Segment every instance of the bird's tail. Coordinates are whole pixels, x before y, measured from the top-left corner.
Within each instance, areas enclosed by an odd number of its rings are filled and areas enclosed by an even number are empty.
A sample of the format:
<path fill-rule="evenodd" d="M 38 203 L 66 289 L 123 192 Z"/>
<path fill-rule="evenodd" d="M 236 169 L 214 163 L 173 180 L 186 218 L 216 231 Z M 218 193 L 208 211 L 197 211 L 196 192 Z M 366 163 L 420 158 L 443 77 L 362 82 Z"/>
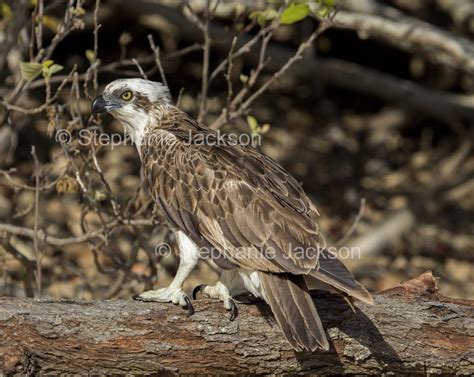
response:
<path fill-rule="evenodd" d="M 319 316 L 309 293 L 302 275 L 280 274 L 273 274 L 260 272 L 259 276 L 265 296 L 267 302 L 271 308 L 277 322 L 281 328 L 285 336 L 295 350 L 299 351 L 306 350 L 314 351 L 318 348 L 329 350 L 329 344 Z"/>
<path fill-rule="evenodd" d="M 373 298 L 363 285 L 356 281 L 352 274 L 342 262 L 337 259 L 336 255 L 326 250 L 321 250 L 319 257 L 319 266 L 310 272 L 309 275 L 330 285 L 337 289 L 366 303 L 373 304 Z"/>

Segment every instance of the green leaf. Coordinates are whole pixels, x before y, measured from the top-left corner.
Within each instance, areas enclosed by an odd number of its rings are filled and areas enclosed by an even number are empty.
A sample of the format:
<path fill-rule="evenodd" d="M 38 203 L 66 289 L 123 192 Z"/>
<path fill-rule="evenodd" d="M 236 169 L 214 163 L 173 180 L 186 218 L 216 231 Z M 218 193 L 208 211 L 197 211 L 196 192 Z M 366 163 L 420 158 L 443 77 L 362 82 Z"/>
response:
<path fill-rule="evenodd" d="M 41 23 L 52 31 L 55 32 L 57 31 L 61 23 L 59 19 L 55 17 L 47 15 L 44 15 L 41 20 Z M 39 20 L 36 22 L 40 22 Z"/>
<path fill-rule="evenodd" d="M 239 22 L 234 25 L 234 27 L 235 31 L 240 32 L 244 29 L 245 25 L 243 22 Z"/>
<path fill-rule="evenodd" d="M 274 9 L 270 8 L 262 11 L 254 11 L 250 13 L 249 18 L 252 19 L 257 19 L 258 24 L 262 27 L 264 27 L 266 22 L 274 19 L 278 16 L 278 12 Z"/>
<path fill-rule="evenodd" d="M 91 64 L 95 61 L 96 57 L 94 51 L 89 49 L 87 50 L 86 50 L 85 54 L 87 59 L 88 59 Z"/>
<path fill-rule="evenodd" d="M 82 6 L 77 6 L 74 10 L 73 12 L 75 16 L 80 17 L 84 15 L 85 15 L 86 11 L 85 10 Z"/>
<path fill-rule="evenodd" d="M 254 19 L 258 17 L 261 13 L 260 11 L 254 11 L 250 13 L 248 17 L 250 18 L 248 19 Z"/>
<path fill-rule="evenodd" d="M 124 32 L 123 31 L 119 38 L 119 44 L 123 46 L 127 46 L 128 45 L 133 41 L 133 38 L 130 33 Z M 92 50 L 87 50 L 90 51 Z M 87 55 L 87 52 L 86 53 Z"/>
<path fill-rule="evenodd" d="M 248 82 L 249 78 L 250 77 L 244 74 L 240 74 L 240 77 L 239 78 L 241 82 L 245 84 L 246 83 Z"/>
<path fill-rule="evenodd" d="M 13 13 L 11 7 L 7 4 L 2 1 L 0 1 L 0 15 L 3 20 L 7 21 L 8 24 L 11 19 L 12 19 Z"/>
<path fill-rule="evenodd" d="M 246 9 L 246 7 L 245 5 L 238 2 L 237 2 L 235 6 L 235 13 L 236 17 L 238 17 L 244 13 Z"/>
<path fill-rule="evenodd" d="M 52 60 L 46 60 L 42 63 L 42 67 L 47 69 L 48 68 L 55 62 Z"/>
<path fill-rule="evenodd" d="M 47 81 L 49 81 L 50 77 L 54 74 L 62 70 L 63 68 L 64 67 L 58 64 L 52 64 L 51 66 L 47 68 L 43 68 L 42 72 L 43 74 L 44 79 Z"/>
<path fill-rule="evenodd" d="M 334 7 L 335 3 L 335 0 L 316 0 L 316 2 L 318 5 L 318 7 L 316 11 L 317 13 L 320 17 L 326 17 L 329 13 Z"/>
<path fill-rule="evenodd" d="M 247 119 L 247 124 L 248 122 L 249 127 L 254 134 L 258 133 L 259 127 L 258 122 L 254 116 L 248 115 L 246 119 Z"/>
<path fill-rule="evenodd" d="M 321 5 L 326 7 L 331 8 L 334 6 L 335 2 L 335 0 L 317 0 L 317 3 Z"/>
<path fill-rule="evenodd" d="M 99 202 L 105 201 L 107 199 L 108 195 L 106 191 L 102 190 L 98 190 L 94 192 L 94 199 Z"/>
<path fill-rule="evenodd" d="M 302 20 L 308 16 L 310 10 L 307 3 L 302 3 L 298 4 L 292 4 L 287 7 L 282 13 L 280 20 L 280 24 L 292 24 L 301 20 Z"/>
<path fill-rule="evenodd" d="M 28 81 L 31 81 L 41 74 L 43 68 L 42 64 L 41 64 L 37 62 L 21 62 L 20 65 L 20 71 L 23 78 Z"/>
<path fill-rule="evenodd" d="M 278 12 L 274 9 L 269 8 L 262 11 L 254 11 L 249 14 L 249 18 L 251 19 L 255 19 L 256 18 L 261 17 L 266 20 L 271 20 L 277 17 L 278 16 Z"/>
<path fill-rule="evenodd" d="M 266 134 L 270 129 L 270 124 L 266 123 L 264 124 L 260 127 L 260 133 L 262 134 Z"/>
<path fill-rule="evenodd" d="M 51 74 L 51 75 L 56 73 L 62 70 L 63 68 L 63 66 L 58 64 L 53 64 L 49 69 L 49 70 Z"/>

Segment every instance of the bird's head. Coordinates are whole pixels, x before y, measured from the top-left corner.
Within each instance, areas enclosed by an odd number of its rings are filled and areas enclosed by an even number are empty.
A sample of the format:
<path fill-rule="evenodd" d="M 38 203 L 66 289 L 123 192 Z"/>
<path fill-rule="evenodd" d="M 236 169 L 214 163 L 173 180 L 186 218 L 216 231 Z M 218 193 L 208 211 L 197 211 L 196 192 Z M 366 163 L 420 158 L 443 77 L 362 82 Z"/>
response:
<path fill-rule="evenodd" d="M 166 86 L 161 83 L 137 78 L 131 79 L 120 79 L 113 81 L 106 86 L 102 94 L 96 97 L 92 103 L 92 113 L 109 113 L 123 124 L 127 132 L 131 135 L 133 142 L 139 144 L 146 126 L 155 117 L 162 106 L 171 104 L 171 98 L 169 90 Z"/>

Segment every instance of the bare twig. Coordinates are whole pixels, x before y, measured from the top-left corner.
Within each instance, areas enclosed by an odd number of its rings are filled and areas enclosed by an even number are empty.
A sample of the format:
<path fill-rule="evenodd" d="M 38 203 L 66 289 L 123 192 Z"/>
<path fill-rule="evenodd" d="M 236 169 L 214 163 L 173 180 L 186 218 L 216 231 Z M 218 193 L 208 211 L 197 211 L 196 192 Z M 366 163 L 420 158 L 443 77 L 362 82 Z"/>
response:
<path fill-rule="evenodd" d="M 34 297 L 34 290 L 32 284 L 33 281 L 35 281 L 35 269 L 37 268 L 36 263 L 31 261 L 24 255 L 9 243 L 6 237 L 0 245 L 7 253 L 11 255 L 17 260 L 21 263 L 25 270 L 25 275 L 23 281 L 25 293 L 27 297 Z"/>
<path fill-rule="evenodd" d="M 104 231 L 111 230 L 121 225 L 128 225 L 147 226 L 160 224 L 155 220 L 147 220 L 143 219 L 132 220 L 125 219 L 121 222 L 114 220 L 106 224 L 106 228 L 101 228 L 76 237 L 69 237 L 61 238 L 45 233 L 43 229 L 38 229 L 36 233 L 34 229 L 7 224 L 0 224 L 0 230 L 15 235 L 28 237 L 32 239 L 36 234 L 37 240 L 49 245 L 58 247 L 83 243 L 96 238 L 100 238 Z"/>
<path fill-rule="evenodd" d="M 148 36 L 148 40 L 155 57 L 155 62 L 159 70 L 163 85 L 169 86 L 166 77 L 161 60 L 160 55 L 160 48 L 156 46 L 152 35 L 150 33 Z"/>
<path fill-rule="evenodd" d="M 96 0 L 94 12 L 94 29 L 93 33 L 94 37 L 94 56 L 95 62 L 97 62 L 98 56 L 98 36 L 99 30 L 101 26 L 98 22 L 98 14 L 100 6 L 100 0 Z M 98 88 L 98 64 L 93 64 L 93 83 L 94 91 L 97 92 Z"/>
<path fill-rule="evenodd" d="M 359 210 L 350 228 L 344 235 L 341 239 L 336 242 L 337 245 L 343 245 L 352 235 L 357 228 L 363 216 L 366 202 L 365 198 L 361 198 Z"/>
<path fill-rule="evenodd" d="M 104 186 L 106 189 L 110 197 L 110 201 L 112 205 L 114 213 L 114 214 L 117 218 L 121 218 L 120 210 L 120 206 L 116 199 L 114 194 L 110 186 L 110 185 L 106 179 L 104 174 L 96 157 L 94 145 L 92 143 L 91 148 L 92 149 L 91 154 L 95 169 L 98 173 Z"/>
<path fill-rule="evenodd" d="M 36 32 L 36 46 L 38 50 L 41 50 L 43 46 L 43 25 L 44 7 L 43 0 L 39 0 L 37 3 L 38 15 L 37 26 L 35 26 Z"/>
<path fill-rule="evenodd" d="M 203 53 L 201 91 L 200 95 L 198 116 L 196 121 L 201 122 L 207 113 L 207 102 L 209 83 L 209 64 L 211 40 L 209 30 L 209 23 L 212 17 L 211 4 L 211 0 L 207 0 L 203 20 L 200 20 L 196 14 L 188 1 L 185 2 L 185 6 L 189 11 L 192 20 L 202 32 L 203 40 L 202 49 Z M 216 0 L 215 7 L 217 7 L 219 0 Z"/>
<path fill-rule="evenodd" d="M 246 114 L 253 102 L 267 90 L 270 86 L 272 84 L 291 68 L 294 63 L 302 58 L 304 51 L 312 45 L 316 38 L 320 35 L 332 25 L 332 21 L 329 19 L 320 23 L 319 25 L 306 41 L 300 44 L 297 50 L 280 69 L 276 72 L 262 85 L 253 93 L 244 100 L 243 98 L 248 90 L 248 88 L 244 88 L 232 101 L 230 109 L 224 109 L 216 120 L 212 123 L 210 127 L 216 129 L 221 127 L 226 121 L 230 121 L 242 115 Z M 265 53 L 270 39 L 268 35 L 263 38 L 261 53 L 260 51 L 257 67 L 253 74 L 249 80 L 249 86 L 254 85 L 259 74 L 262 70 L 266 63 L 265 57 Z M 235 110 L 232 109 L 241 103 Z"/>
<path fill-rule="evenodd" d="M 147 80 L 148 78 L 144 71 L 143 70 L 139 62 L 134 58 L 132 60 L 136 66 L 141 75 L 143 79 Z"/>
<path fill-rule="evenodd" d="M 0 171 L 0 175 L 4 176 L 8 183 L 10 185 L 13 187 L 26 190 L 32 191 L 36 191 L 37 187 L 17 182 L 10 174 L 16 172 L 16 169 L 10 169 L 9 171 L 1 170 Z M 56 185 L 57 179 L 52 182 L 41 186 L 38 188 L 42 191 L 46 191 L 52 188 Z M 59 176 L 58 179 L 59 179 L 63 176 L 65 172 Z"/>
<path fill-rule="evenodd" d="M 234 52 L 235 46 L 237 41 L 237 37 L 234 37 L 229 52 L 227 60 L 228 60 L 227 68 L 227 72 L 225 76 L 227 84 L 227 108 L 230 108 L 233 95 L 233 85 L 232 76 L 233 60 L 232 56 Z"/>
<path fill-rule="evenodd" d="M 179 108 L 181 104 L 182 96 L 184 92 L 185 89 L 182 87 L 179 92 L 178 95 L 176 102 L 176 106 Z"/>
<path fill-rule="evenodd" d="M 110 72 L 114 73 L 121 68 L 136 65 L 132 59 L 123 59 L 119 61 L 115 61 L 105 65 L 98 67 L 98 73 Z M 203 49 L 199 43 L 195 43 L 182 49 L 168 53 L 163 55 L 163 58 L 167 60 L 172 60 L 186 55 L 192 52 Z M 155 53 L 141 58 L 134 59 L 141 65 L 148 64 L 155 61 Z M 46 85 L 45 80 L 41 79 L 32 82 L 28 87 L 32 89 L 43 87 Z M 51 77 L 50 82 L 52 84 L 60 82 L 68 77 L 64 75 L 56 75 Z M 83 81 L 87 79 L 88 75 L 87 72 L 78 75 L 78 80 Z M 135 70 L 134 72 L 130 72 L 130 75 L 135 76 L 138 74 Z"/>
<path fill-rule="evenodd" d="M 67 76 L 63 78 L 61 83 L 53 96 L 51 96 L 49 83 L 46 83 L 47 91 L 45 102 L 41 105 L 37 107 L 33 108 L 24 108 L 19 106 L 13 105 L 6 101 L 2 101 L 2 104 L 10 111 L 14 111 L 25 114 L 31 115 L 40 113 L 46 111 L 48 107 L 55 101 L 57 100 L 59 95 L 61 91 L 65 86 L 72 78 L 76 70 L 76 66 L 74 66 L 70 73 Z"/>
<path fill-rule="evenodd" d="M 247 41 L 235 51 L 232 55 L 228 55 L 212 72 L 209 79 L 210 84 L 221 72 L 223 72 L 230 59 L 234 60 L 239 57 L 249 52 L 264 36 L 268 34 L 278 26 L 278 22 L 274 22 L 263 28 L 261 28 L 257 34 Z M 232 39 L 236 38 L 234 36 Z"/>
<path fill-rule="evenodd" d="M 39 249 L 38 238 L 39 216 L 39 205 L 40 183 L 40 167 L 35 148 L 33 145 L 31 149 L 31 154 L 34 160 L 34 168 L 35 184 L 36 188 L 35 193 L 34 220 L 33 239 L 34 251 L 36 263 L 36 269 L 35 273 L 36 283 L 36 298 L 40 298 L 42 290 L 42 270 L 41 266 L 42 254 Z"/>

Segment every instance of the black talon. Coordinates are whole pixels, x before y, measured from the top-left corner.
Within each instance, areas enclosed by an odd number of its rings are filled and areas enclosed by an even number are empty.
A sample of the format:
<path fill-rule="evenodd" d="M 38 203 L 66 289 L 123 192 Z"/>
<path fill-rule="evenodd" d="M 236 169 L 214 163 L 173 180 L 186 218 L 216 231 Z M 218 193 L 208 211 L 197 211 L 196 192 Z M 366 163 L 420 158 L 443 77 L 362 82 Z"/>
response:
<path fill-rule="evenodd" d="M 191 302 L 188 296 L 185 296 L 184 299 L 186 303 L 186 307 L 183 308 L 188 311 L 188 315 L 190 316 L 194 314 L 194 312 L 195 312 Z"/>
<path fill-rule="evenodd" d="M 231 302 L 231 306 L 230 310 L 231 312 L 230 321 L 234 321 L 235 319 L 238 315 L 238 310 L 237 306 L 232 298 L 230 301 Z"/>
<path fill-rule="evenodd" d="M 202 285 L 204 284 L 200 285 L 199 285 L 194 288 L 192 293 L 193 299 L 194 300 L 196 300 L 197 293 L 199 292 L 203 292 L 203 291 L 207 285 Z"/>
<path fill-rule="evenodd" d="M 138 301 L 143 301 L 140 296 L 140 294 L 136 294 L 132 296 L 132 299 Z"/>

